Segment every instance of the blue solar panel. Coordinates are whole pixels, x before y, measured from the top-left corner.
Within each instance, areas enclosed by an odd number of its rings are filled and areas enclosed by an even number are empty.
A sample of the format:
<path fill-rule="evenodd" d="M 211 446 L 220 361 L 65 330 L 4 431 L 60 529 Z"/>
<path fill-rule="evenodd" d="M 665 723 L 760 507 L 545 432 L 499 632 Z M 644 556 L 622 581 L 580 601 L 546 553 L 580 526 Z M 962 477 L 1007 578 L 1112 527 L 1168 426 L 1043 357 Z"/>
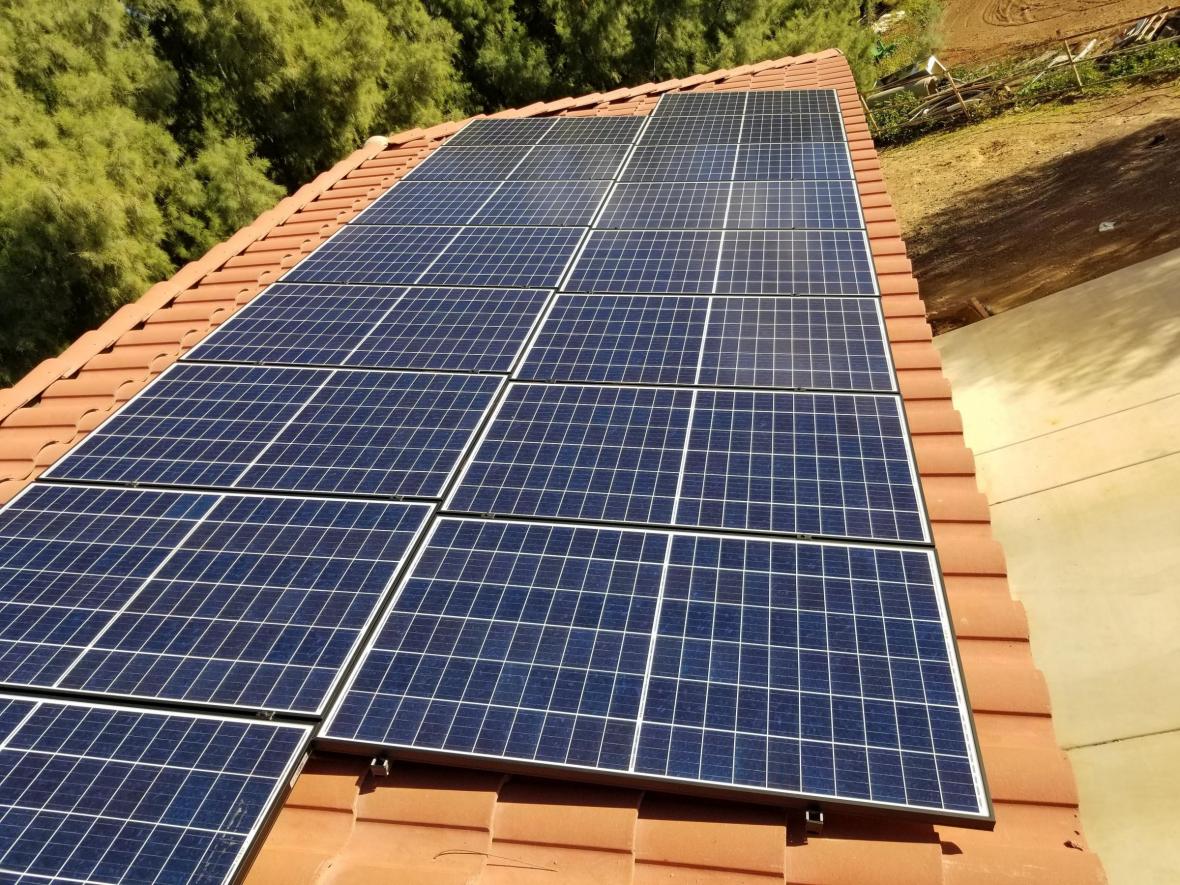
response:
<path fill-rule="evenodd" d="M 643 123 L 643 117 L 568 117 L 558 118 L 540 141 L 545 146 L 560 144 L 631 144 Z"/>
<path fill-rule="evenodd" d="M 554 227 L 398 227 L 349 225 L 284 276 L 285 282 L 318 282 L 493 286 L 548 287 L 556 284 L 582 236 L 582 229 Z"/>
<path fill-rule="evenodd" d="M 672 522 L 693 395 L 689 390 L 550 385 L 513 385 L 446 508 L 455 511 L 644 523 Z"/>
<path fill-rule="evenodd" d="M 0 696 L 0 868 L 9 882 L 186 883 L 213 885 L 232 880 L 240 871 L 251 841 L 258 833 L 307 744 L 308 727 L 6 696 Z"/>
<path fill-rule="evenodd" d="M 447 141 L 448 146 L 525 145 L 536 144 L 551 128 L 556 121 L 550 118 L 518 118 L 514 119 L 478 119 L 471 122 Z"/>
<path fill-rule="evenodd" d="M 472 223 L 484 225 L 588 225 L 600 205 L 610 185 L 608 181 L 587 180 L 563 182 L 543 181 L 511 181 L 503 183 L 492 198 L 472 219 Z"/>
<path fill-rule="evenodd" d="M 469 221 L 499 187 L 499 182 L 477 181 L 460 181 L 408 180 L 399 183 L 381 196 L 351 223 L 362 225 L 434 225 L 461 224 Z"/>
<path fill-rule="evenodd" d="M 751 116 L 744 119 L 740 138 L 742 144 L 765 143 L 844 142 L 844 133 L 839 113 L 819 113 L 764 116 Z"/>
<path fill-rule="evenodd" d="M 329 726 L 329 735 L 379 743 L 619 770 L 629 767 L 667 540 L 635 531 L 497 523 L 446 519 L 438 521 L 432 540 L 372 643 L 368 656 Z"/>
<path fill-rule="evenodd" d="M 171 368 L 46 473 L 56 479 L 190 487 L 429 497 L 439 494 L 502 382 L 492 376 L 262 367 L 181 363 Z"/>
<path fill-rule="evenodd" d="M 627 144 L 564 144 L 546 145 L 542 144 L 534 148 L 513 172 L 511 177 L 518 179 L 571 180 L 580 179 L 613 179 L 629 148 Z"/>
<path fill-rule="evenodd" d="M 519 371 L 519 378 L 531 380 L 689 384 L 695 383 L 708 308 L 708 298 L 685 296 L 598 296 L 560 295 Z"/>
<path fill-rule="evenodd" d="M 391 287 L 279 283 L 270 287 L 186 355 L 186 359 L 224 362 L 508 372 L 549 294 L 544 290 Z"/>
<path fill-rule="evenodd" d="M 866 234 L 859 231 L 732 231 L 726 233 L 722 246 L 715 291 L 720 294 L 877 295 L 875 276 Z"/>
<path fill-rule="evenodd" d="M 698 117 L 663 117 L 651 120 L 638 141 L 640 146 L 669 145 L 715 145 L 740 143 L 744 120 L 737 116 L 702 116 Z"/>
<path fill-rule="evenodd" d="M 791 181 L 804 180 L 853 179 L 853 173 L 848 147 L 842 143 L 811 142 L 798 144 L 745 144 L 736 149 L 736 162 L 732 170 L 732 177 L 738 180 Z"/>
<path fill-rule="evenodd" d="M 350 225 L 344 227 L 287 273 L 283 280 L 287 282 L 324 282 L 402 284 L 415 282 L 440 254 L 464 229 L 454 226 L 384 226 Z"/>
<path fill-rule="evenodd" d="M 507 146 L 453 147 L 445 145 L 432 152 L 406 175 L 405 181 L 436 180 L 458 181 L 462 180 L 493 181 L 508 178 L 531 148 L 526 146 L 512 145 Z"/>
<path fill-rule="evenodd" d="M 859 198 L 853 181 L 827 180 L 815 181 L 734 182 L 725 226 L 731 228 L 760 229 L 864 229 Z"/>
<path fill-rule="evenodd" d="M 880 314 L 872 299 L 740 297 L 560 295 L 517 375 L 525 380 L 612 382 L 883 391 L 894 390 Z"/>
<path fill-rule="evenodd" d="M 747 116 L 817 113 L 840 114 L 840 107 L 836 91 L 831 89 L 813 90 L 763 90 L 750 92 L 744 109 Z"/>
<path fill-rule="evenodd" d="M 446 506 L 460 512 L 675 525 L 925 543 L 927 537 L 898 398 L 880 396 L 559 385 L 513 385 Z"/>
<path fill-rule="evenodd" d="M 696 229 L 725 227 L 731 187 L 729 182 L 625 182 L 617 185 L 595 227 L 605 229 Z"/>
<path fill-rule="evenodd" d="M 464 757 L 566 766 L 645 778 L 650 785 L 686 781 L 746 792 L 897 806 L 982 818 L 988 813 L 939 587 L 929 551 L 616 529 L 441 518 L 324 730 L 328 739 Z"/>
<path fill-rule="evenodd" d="M 692 117 L 708 117 L 741 115 L 746 110 L 748 97 L 753 93 L 737 92 L 697 92 L 695 93 L 675 93 L 663 95 L 651 116 L 657 118 L 687 116 Z"/>
<path fill-rule="evenodd" d="M 718 181 L 732 179 L 738 152 L 738 145 L 645 145 L 641 143 L 636 148 L 619 176 L 621 181 Z"/>
<path fill-rule="evenodd" d="M 429 513 L 429 506 L 338 500 L 79 487 L 35 484 L 0 513 L 0 677 L 5 683 L 149 699 L 311 713 L 320 711 Z"/>
<path fill-rule="evenodd" d="M 570 291 L 617 293 L 695 293 L 712 291 L 717 272 L 717 263 L 722 233 L 715 231 L 657 231 L 592 231 L 583 252 L 575 263 L 564 289 Z"/>

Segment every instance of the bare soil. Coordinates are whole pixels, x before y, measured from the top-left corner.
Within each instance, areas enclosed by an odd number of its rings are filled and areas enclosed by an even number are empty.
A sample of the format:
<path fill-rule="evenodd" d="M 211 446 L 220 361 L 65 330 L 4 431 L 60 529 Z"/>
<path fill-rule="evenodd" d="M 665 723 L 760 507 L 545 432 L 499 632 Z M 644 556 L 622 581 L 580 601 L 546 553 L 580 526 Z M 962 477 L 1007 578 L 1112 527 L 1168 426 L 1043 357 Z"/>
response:
<path fill-rule="evenodd" d="M 1063 36 L 1099 28 L 1156 11 L 1176 0 L 944 0 L 944 13 L 941 29 L 943 47 L 939 54 L 948 63 L 966 63 L 1007 54 Z"/>
<path fill-rule="evenodd" d="M 932 324 L 939 333 L 982 318 L 971 299 L 995 314 L 1180 246 L 1180 85 L 1173 85 L 1009 114 L 951 132 L 929 136 L 883 153 L 884 172 Z M 1104 222 L 1113 223 L 1113 229 L 1099 230 Z"/>

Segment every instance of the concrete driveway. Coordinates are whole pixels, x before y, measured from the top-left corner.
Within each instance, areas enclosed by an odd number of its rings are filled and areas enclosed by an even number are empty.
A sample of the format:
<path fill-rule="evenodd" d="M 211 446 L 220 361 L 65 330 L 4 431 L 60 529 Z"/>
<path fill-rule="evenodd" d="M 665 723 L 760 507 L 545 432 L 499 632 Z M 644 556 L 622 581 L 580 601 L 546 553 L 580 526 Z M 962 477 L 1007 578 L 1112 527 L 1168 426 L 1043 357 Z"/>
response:
<path fill-rule="evenodd" d="M 991 509 L 995 531 L 1006 552 L 1013 591 L 1028 609 L 1034 657 L 1048 680 L 1059 742 L 1069 753 L 1078 782 L 1084 830 L 1115 885 L 1180 882 L 1180 254 L 1178 250 L 936 338 Z"/>

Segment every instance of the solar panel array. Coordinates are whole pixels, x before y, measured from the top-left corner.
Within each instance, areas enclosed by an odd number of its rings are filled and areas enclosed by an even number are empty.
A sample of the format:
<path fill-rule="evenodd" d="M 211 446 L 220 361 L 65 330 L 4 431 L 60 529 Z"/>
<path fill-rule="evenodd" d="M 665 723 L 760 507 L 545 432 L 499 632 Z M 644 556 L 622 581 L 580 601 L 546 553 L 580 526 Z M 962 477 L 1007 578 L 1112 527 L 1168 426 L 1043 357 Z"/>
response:
<path fill-rule="evenodd" d="M 234 873 L 307 744 L 311 722 L 329 745 L 675 787 L 679 783 L 772 800 L 853 803 L 984 822 L 990 815 L 891 360 L 846 141 L 834 92 L 667 96 L 650 118 L 477 120 L 131 400 L 0 513 L 0 684 L 15 692 L 0 713 L 0 749 L 20 773 L 0 780 L 1 873 L 105 881 L 219 881 Z M 47 773 L 73 772 L 86 785 L 76 807 Z"/>

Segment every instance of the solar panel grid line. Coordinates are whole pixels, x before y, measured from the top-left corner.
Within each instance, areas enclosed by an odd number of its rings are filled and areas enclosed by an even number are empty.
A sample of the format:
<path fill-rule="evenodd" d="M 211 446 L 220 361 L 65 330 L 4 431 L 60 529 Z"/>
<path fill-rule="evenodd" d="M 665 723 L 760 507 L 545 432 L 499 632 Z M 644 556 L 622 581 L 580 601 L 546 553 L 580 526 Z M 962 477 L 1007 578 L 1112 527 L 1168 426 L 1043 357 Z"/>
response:
<path fill-rule="evenodd" d="M 665 593 L 672 556 L 672 543 L 667 543 L 660 578 L 653 619 L 653 635 L 661 622 Z M 656 642 L 649 642 L 638 708 L 641 718 L 646 708 L 655 660 Z M 641 726 L 636 727 L 632 743 L 628 771 L 635 771 L 639 752 L 642 730 Z"/>
<path fill-rule="evenodd" d="M 65 881 L 99 883 L 164 881 L 212 883 L 232 880 L 242 870 L 258 836 L 273 817 L 280 797 L 305 758 L 312 728 L 303 724 L 277 724 L 214 715 L 149 709 L 12 694 L 0 696 L 4 708 L 28 705 L 22 720 L 8 728 L 0 748 L 7 764 L 0 780 L 0 798 L 9 837 L 0 849 L 0 868 L 23 881 Z"/>
<path fill-rule="evenodd" d="M 926 592 L 923 588 L 923 582 L 929 580 L 929 592 L 936 595 L 946 593 L 935 567 L 932 551 L 898 549 L 894 551 L 871 544 L 850 542 L 804 541 L 746 536 L 731 536 L 720 538 L 713 533 L 678 530 L 642 529 L 624 526 L 595 528 L 587 525 L 568 524 L 546 520 L 505 523 L 501 521 L 450 517 L 441 517 L 437 524 L 439 531 L 444 524 L 453 527 L 471 526 L 481 540 L 488 531 L 494 532 L 493 545 L 507 544 L 506 547 L 483 547 L 481 552 L 478 540 L 474 546 L 452 547 L 449 540 L 439 549 L 433 537 L 424 544 L 424 555 L 429 552 L 434 564 L 425 573 L 416 566 L 408 571 L 399 593 L 409 592 L 409 587 L 414 586 L 414 598 L 417 602 L 410 600 L 410 608 L 401 605 L 402 597 L 392 604 L 384 625 L 396 614 L 423 610 L 422 605 L 435 591 L 422 582 L 442 582 L 436 588 L 445 594 L 424 611 L 443 612 L 441 616 L 460 620 L 465 624 L 471 612 L 465 599 L 472 598 L 465 594 L 461 599 L 452 594 L 447 596 L 446 586 L 457 588 L 477 585 L 470 583 L 480 581 L 479 573 L 486 579 L 498 582 L 510 579 L 508 566 L 495 566 L 487 559 L 488 551 L 499 549 L 500 553 L 492 553 L 492 557 L 508 555 L 503 551 L 510 550 L 515 559 L 550 555 L 548 548 L 535 548 L 516 540 L 522 532 L 534 532 L 546 527 L 555 532 L 564 530 L 567 540 L 552 554 L 564 557 L 564 552 L 573 549 L 584 551 L 584 555 L 591 557 L 597 555 L 591 550 L 596 545 L 588 537 L 635 535 L 651 538 L 662 537 L 667 540 L 659 555 L 659 559 L 650 563 L 653 567 L 659 563 L 660 569 L 655 579 L 657 586 L 654 592 L 645 594 L 649 600 L 654 595 L 661 613 L 659 618 L 650 618 L 650 627 L 647 636 L 648 646 L 643 656 L 643 663 L 638 666 L 644 677 L 639 693 L 647 699 L 643 704 L 635 707 L 639 712 L 635 722 L 642 741 L 644 735 L 659 727 L 660 719 L 653 714 L 651 696 L 645 692 L 655 681 L 649 666 L 653 648 L 665 641 L 661 638 L 667 635 L 675 637 L 679 633 L 667 634 L 665 624 L 670 623 L 664 616 L 667 606 L 668 595 L 673 584 L 668 567 L 674 561 L 678 562 L 680 572 L 687 565 L 694 569 L 715 572 L 719 579 L 727 570 L 731 576 L 741 575 L 740 581 L 744 584 L 751 577 L 743 564 L 730 562 L 723 557 L 720 562 L 716 562 L 716 556 L 700 561 L 698 553 L 693 552 L 689 560 L 684 560 L 685 542 L 692 542 L 691 551 L 697 550 L 700 543 L 715 547 L 719 544 L 726 549 L 734 549 L 736 544 L 748 552 L 752 547 L 768 552 L 772 549 L 793 550 L 801 557 L 807 551 L 824 551 L 824 558 L 830 553 L 838 556 L 851 557 L 862 565 L 855 567 L 863 569 L 865 557 L 872 560 L 878 579 L 874 584 L 878 601 L 887 598 L 881 596 L 882 588 L 890 588 L 886 608 L 870 612 L 862 616 L 868 618 L 867 625 L 883 619 L 901 626 L 920 623 L 914 617 L 919 617 L 925 626 L 925 638 L 919 640 L 919 646 L 913 646 L 915 634 L 911 633 L 910 646 L 917 655 L 934 654 L 933 660 L 946 659 L 947 665 L 939 670 L 939 678 L 952 681 L 952 695 L 938 701 L 932 701 L 924 696 L 914 700 L 906 700 L 906 693 L 895 693 L 892 688 L 883 689 L 880 685 L 870 689 L 867 683 L 864 689 L 857 688 L 852 694 L 843 694 L 830 677 L 823 688 L 815 687 L 809 688 L 801 682 L 795 690 L 800 699 L 796 705 L 802 704 L 803 696 L 820 699 L 830 711 L 827 721 L 831 722 L 830 715 L 835 699 L 839 699 L 843 705 L 850 701 L 863 706 L 870 697 L 880 697 L 893 698 L 893 704 L 909 705 L 914 710 L 937 702 L 942 710 L 938 733 L 959 742 L 959 749 L 939 743 L 932 746 L 930 736 L 935 733 L 928 726 L 924 731 L 926 737 L 911 731 L 899 732 L 895 727 L 892 753 L 898 765 L 897 778 L 921 777 L 918 773 L 910 771 L 908 763 L 903 775 L 900 758 L 913 756 L 916 761 L 917 755 L 911 743 L 916 739 L 920 745 L 925 742 L 924 756 L 932 760 L 942 754 L 953 753 L 963 766 L 961 770 L 948 769 L 947 776 L 959 777 L 966 776 L 969 780 L 958 782 L 955 799 L 948 799 L 939 791 L 933 796 L 927 788 L 925 796 L 916 802 L 910 802 L 908 796 L 896 797 L 894 787 L 877 796 L 873 790 L 883 786 L 888 786 L 892 778 L 888 770 L 872 769 L 879 764 L 868 759 L 869 751 L 877 753 L 872 747 L 890 747 L 888 734 L 867 735 L 863 733 L 849 744 L 850 737 L 832 731 L 830 726 L 828 735 L 810 736 L 804 731 L 793 735 L 800 746 L 796 751 L 798 760 L 802 760 L 813 769 L 815 760 L 813 751 L 803 760 L 804 745 L 809 745 L 826 753 L 829 761 L 836 765 L 837 780 L 832 781 L 830 786 L 796 782 L 794 786 L 771 783 L 766 774 L 770 769 L 766 764 L 757 767 L 764 773 L 753 783 L 747 776 L 737 777 L 736 769 L 725 769 L 729 774 L 692 776 L 680 775 L 669 768 L 657 771 L 650 767 L 650 761 L 645 761 L 642 765 L 634 763 L 632 752 L 637 746 L 633 731 L 628 741 L 625 755 L 615 751 L 610 762 L 605 761 L 602 754 L 606 748 L 605 744 L 591 744 L 589 758 L 584 745 L 579 752 L 581 758 L 571 758 L 568 752 L 559 750 L 558 758 L 544 757 L 538 753 L 537 739 L 522 748 L 518 743 L 516 749 L 512 750 L 511 741 L 506 747 L 501 737 L 500 742 L 485 743 L 490 728 L 494 731 L 500 727 L 498 723 L 502 717 L 494 713 L 498 705 L 509 704 L 506 710 L 501 705 L 500 710 L 508 715 L 508 721 L 513 721 L 513 710 L 518 718 L 530 709 L 540 714 L 547 723 L 547 716 L 570 714 L 557 712 L 568 708 L 551 706 L 557 699 L 551 694 L 549 703 L 533 708 L 514 706 L 521 701 L 510 702 L 505 698 L 497 700 L 501 689 L 505 687 L 506 671 L 500 670 L 497 665 L 511 667 L 515 658 L 510 651 L 500 652 L 488 648 L 488 638 L 492 634 L 477 629 L 473 635 L 476 646 L 468 645 L 469 640 L 464 639 L 465 632 L 459 632 L 457 640 L 450 639 L 446 641 L 445 648 L 434 648 L 434 637 L 424 637 L 421 632 L 413 632 L 414 628 L 403 619 L 395 634 L 388 634 L 384 628 L 377 630 L 372 641 L 367 646 L 367 658 L 358 665 L 345 687 L 341 692 L 328 717 L 323 738 L 330 749 L 339 746 L 345 749 L 360 746 L 373 751 L 390 750 L 396 756 L 427 761 L 441 761 L 454 763 L 484 765 L 495 760 L 495 766 L 511 772 L 528 773 L 530 768 L 539 769 L 539 773 L 550 771 L 556 774 L 564 773 L 566 777 L 571 776 L 573 770 L 585 771 L 590 779 L 623 785 L 638 779 L 641 784 L 656 786 L 660 783 L 680 783 L 699 788 L 711 785 L 737 798 L 756 799 L 760 801 L 770 801 L 780 804 L 785 801 L 812 802 L 816 800 L 863 808 L 868 807 L 904 810 L 919 819 L 934 822 L 952 820 L 964 822 L 970 825 L 989 826 L 992 813 L 987 794 L 982 770 L 978 763 L 978 741 L 973 732 L 964 728 L 964 722 L 970 722 L 961 681 L 952 680 L 953 670 L 958 664 L 958 658 L 945 616 L 926 610 L 919 616 L 909 609 L 909 614 L 895 612 L 899 592 L 902 596 L 912 592 Z M 481 687 L 473 691 L 464 690 L 461 682 L 458 686 L 452 682 L 449 688 L 444 684 L 438 685 L 438 675 L 427 678 L 427 684 L 414 691 L 413 684 L 417 679 L 417 675 L 408 676 L 396 674 L 389 669 L 398 653 L 397 648 L 406 650 L 414 668 L 413 674 L 420 673 L 426 656 L 444 655 L 441 666 L 448 666 L 447 661 L 460 664 L 466 661 L 477 666 L 491 667 L 481 678 Z M 457 711 L 465 705 L 475 705 L 471 711 L 475 713 L 474 725 L 466 734 L 456 734 L 456 712 L 452 712 L 443 722 L 444 729 L 439 731 L 436 723 L 430 727 L 429 732 L 423 732 L 429 719 L 422 719 L 421 715 L 431 704 L 450 705 Z M 908 562 L 913 561 L 913 556 L 920 556 L 925 563 L 921 574 L 912 577 L 899 573 L 886 579 L 880 578 L 879 570 L 883 561 L 881 556 L 894 557 L 909 556 Z M 866 766 L 877 772 L 875 781 L 863 781 L 859 787 L 854 779 L 847 785 L 838 778 L 848 776 L 849 772 L 840 768 L 837 754 L 843 753 L 846 761 L 849 749 L 855 754 L 858 750 L 863 763 L 858 767 L 864 773 Z M 834 613 L 828 616 L 851 618 L 853 609 L 848 609 L 849 614 L 844 615 L 838 614 L 845 610 L 842 603 L 831 609 L 823 596 L 816 597 L 813 589 L 807 603 L 800 596 L 797 602 L 786 603 L 796 609 L 795 622 L 809 610 L 826 610 Z M 705 650 L 694 652 L 696 658 L 707 663 L 712 655 L 721 652 L 724 646 L 738 642 L 740 647 L 745 647 L 747 643 L 744 632 L 739 632 L 737 640 L 727 635 L 717 636 L 716 630 L 720 620 L 710 620 L 712 633 L 706 640 L 713 648 L 712 652 Z M 766 553 L 757 553 L 755 587 L 764 587 L 762 575 L 769 575 L 776 567 L 766 557 Z M 703 684 L 707 686 L 716 685 L 721 693 L 718 703 L 726 706 L 725 689 L 732 684 L 731 677 L 716 674 Z M 848 657 L 848 649 L 831 647 L 826 641 L 820 648 L 825 660 L 826 672 L 831 673 L 832 655 Z M 574 666 L 571 661 L 566 661 L 566 652 L 570 649 L 568 632 L 561 652 L 554 658 L 550 652 L 546 666 Z M 826 583 L 836 582 L 836 588 L 848 580 L 846 573 L 830 577 L 826 571 L 826 560 L 821 559 L 818 575 Z M 507 618 L 508 626 L 516 624 L 516 629 L 533 622 L 526 618 L 523 622 L 510 612 L 506 614 L 487 614 L 480 617 L 492 617 L 493 621 L 485 621 L 491 625 L 495 619 Z M 740 742 L 759 737 L 758 733 L 743 732 L 735 723 L 735 730 L 731 731 L 730 746 L 735 738 Z M 412 733 L 398 732 L 398 722 L 408 710 L 411 725 L 417 722 Z M 687 584 L 677 584 L 676 599 L 694 598 Z M 727 596 L 709 604 L 714 606 L 731 607 L 740 600 Z M 751 650 L 756 648 L 769 640 L 752 633 L 749 640 Z M 690 673 L 681 673 L 676 678 L 686 685 L 697 679 Z M 374 655 L 378 655 L 381 660 L 389 662 L 366 668 L 366 662 Z M 570 545 L 571 533 L 587 536 L 585 540 Z M 528 569 L 521 579 L 530 584 L 534 580 L 526 575 L 536 575 L 535 569 Z M 809 768 L 796 764 L 796 779 L 800 771 L 806 779 Z M 811 645 L 796 645 L 796 658 L 807 648 L 816 647 Z M 792 728 L 806 727 L 806 719 L 796 719 Z M 475 676 L 468 665 L 465 679 L 476 680 Z M 536 650 L 530 653 L 531 666 L 537 665 Z M 925 651 L 923 644 L 934 640 L 935 646 Z M 549 615 L 544 615 L 537 625 L 549 623 Z M 572 698 L 575 711 L 583 701 Z M 714 724 L 706 727 L 715 731 L 725 726 Z M 569 589 L 574 589 L 576 585 L 563 584 L 559 581 L 555 586 L 565 586 Z M 406 685 L 406 694 L 401 694 L 402 689 L 396 689 L 396 685 Z M 936 780 L 942 776 L 941 769 L 932 773 Z M 866 664 L 873 654 L 883 654 L 883 652 L 866 653 Z M 814 703 L 809 700 L 807 710 L 810 716 Z M 360 702 L 367 706 L 368 712 L 358 709 Z M 848 604 L 855 607 L 855 597 L 849 597 Z M 704 755 L 697 755 L 698 764 L 704 763 Z M 396 691 L 395 695 L 382 695 L 382 691 Z M 550 570 L 550 574 L 554 577 L 565 569 L 556 571 Z M 898 733 L 904 734 L 902 743 L 898 744 Z M 450 601 L 441 609 L 440 604 L 449 597 Z M 703 754 L 705 746 L 701 744 L 697 754 Z M 935 634 L 930 634 L 931 626 L 936 623 Z M 468 575 L 468 565 L 477 570 Z M 561 704 L 570 704 L 571 698 L 567 697 Z M 568 623 L 562 616 L 556 623 Z M 795 632 L 791 636 L 798 635 L 802 642 L 803 634 Z M 406 705 L 416 705 L 417 713 Z M 706 702 L 704 709 L 711 710 L 712 706 Z M 682 582 L 688 579 L 681 575 L 677 580 Z M 580 698 L 586 698 L 584 685 Z M 855 778 L 856 770 L 855 765 L 850 774 Z M 510 533 L 513 540 L 508 542 L 506 533 Z M 791 568 L 783 576 L 790 578 Z M 553 611 L 552 603 L 548 603 L 548 611 Z M 438 560 L 439 555 L 452 559 Z M 940 605 L 936 611 L 941 612 L 945 609 Z M 358 681 L 363 678 L 363 686 L 358 686 Z M 803 593 L 804 585 L 800 585 L 799 593 Z M 457 608 L 452 611 L 451 604 L 457 604 Z M 430 689 L 428 685 L 436 685 L 437 689 Z M 672 627 L 677 615 L 673 614 Z M 946 718 L 947 713 L 951 713 L 951 719 Z M 828 768 L 832 771 L 833 765 L 829 763 Z M 393 700 L 397 697 L 402 697 L 398 702 Z M 779 605 L 771 600 L 770 605 Z M 866 587 L 857 592 L 864 593 Z M 879 706 L 883 702 L 873 701 Z M 814 562 L 809 568 L 816 568 Z M 661 662 L 662 669 L 667 663 Z M 796 554 L 792 553 L 792 563 Z M 906 663 L 907 669 L 913 665 Z M 735 670 L 733 678 L 738 678 Z M 523 768 L 516 763 L 524 763 Z M 765 606 L 767 602 L 757 603 Z M 772 727 L 771 735 L 776 733 Z M 427 547 L 436 549 L 427 551 Z M 721 610 L 717 609 L 718 618 Z M 456 635 L 453 630 L 449 635 Z M 686 710 L 686 715 L 693 715 Z M 732 583 L 733 577 L 727 579 Z"/>
<path fill-rule="evenodd" d="M 713 310 L 713 305 L 714 299 L 711 297 L 707 299 L 705 319 L 704 320 L 704 332 L 701 336 L 701 341 L 697 359 L 697 363 L 694 375 L 694 385 L 699 386 L 701 383 L 701 377 L 705 356 L 706 349 L 709 339 L 709 333 Z"/>
<path fill-rule="evenodd" d="M 398 181 L 415 181 L 431 179 L 442 180 L 505 180 L 512 178 L 536 148 L 537 143 L 504 147 L 475 147 L 449 146 L 445 144 L 435 149 L 420 163 Z M 481 171 L 470 167 L 469 161 L 478 158 L 486 158 L 488 162 L 484 164 L 486 171 Z M 443 166 L 447 174 L 439 175 L 433 170 L 437 166 Z M 455 165 L 467 173 L 461 176 L 456 175 Z M 513 154 L 519 154 L 514 161 Z"/>

